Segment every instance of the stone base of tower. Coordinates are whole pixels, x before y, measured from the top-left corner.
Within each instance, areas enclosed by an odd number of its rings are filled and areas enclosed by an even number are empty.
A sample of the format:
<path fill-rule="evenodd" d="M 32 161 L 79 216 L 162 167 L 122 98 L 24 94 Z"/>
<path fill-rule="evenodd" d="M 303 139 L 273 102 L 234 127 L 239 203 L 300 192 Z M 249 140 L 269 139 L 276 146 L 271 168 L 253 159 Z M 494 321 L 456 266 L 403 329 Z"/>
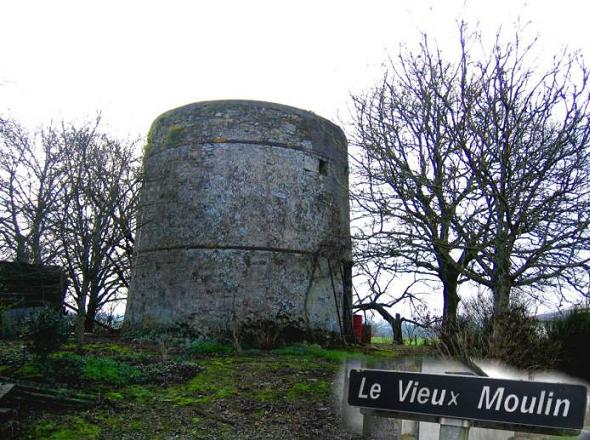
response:
<path fill-rule="evenodd" d="M 316 338 L 322 335 L 329 337 L 341 334 L 343 322 L 343 288 L 341 263 L 319 255 L 256 249 L 170 249 L 154 252 L 142 252 L 136 258 L 132 288 L 133 296 L 128 303 L 126 314 L 126 328 L 140 329 L 186 325 L 195 333 L 204 336 L 239 336 L 245 339 L 253 339 L 256 332 L 282 333 L 294 340 Z"/>

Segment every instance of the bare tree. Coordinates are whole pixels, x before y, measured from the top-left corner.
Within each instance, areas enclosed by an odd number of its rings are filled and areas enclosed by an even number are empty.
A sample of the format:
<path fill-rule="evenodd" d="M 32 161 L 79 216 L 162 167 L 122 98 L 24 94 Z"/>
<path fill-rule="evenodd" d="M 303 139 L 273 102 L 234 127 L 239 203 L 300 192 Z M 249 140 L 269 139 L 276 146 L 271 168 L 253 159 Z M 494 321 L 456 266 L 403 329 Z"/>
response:
<path fill-rule="evenodd" d="M 501 348 L 503 337 L 502 317 L 508 314 L 514 292 L 540 294 L 562 295 L 562 285 L 583 294 L 587 293 L 590 234 L 590 130 L 588 71 L 579 55 L 564 52 L 555 56 L 550 67 L 542 72 L 532 67 L 535 40 L 528 44 L 523 43 L 517 34 L 512 41 L 503 43 L 499 34 L 489 57 L 473 64 L 474 75 L 484 87 L 479 88 L 478 99 L 464 104 L 465 118 L 471 137 L 468 142 L 457 138 L 485 205 L 488 229 L 485 241 L 478 243 L 481 251 L 467 274 L 470 278 L 489 288 L 493 295 L 494 330 L 492 336 L 491 351 Z"/>
<path fill-rule="evenodd" d="M 62 152 L 48 131 L 40 131 L 32 136 L 14 120 L 0 120 L 0 255 L 4 258 L 27 263 L 44 264 L 57 263 L 59 250 L 52 236 L 52 227 L 59 204 L 59 189 L 63 186 Z"/>
<path fill-rule="evenodd" d="M 513 289 L 549 289 L 554 295 L 563 282 L 582 293 L 587 293 L 587 270 L 590 255 L 587 251 L 590 241 L 590 133 L 588 72 L 579 56 L 565 52 L 554 57 L 552 65 L 546 71 L 536 72 L 532 66 L 532 50 L 536 42 L 524 45 L 518 36 L 504 44 L 498 34 L 494 48 L 488 59 L 473 64 L 475 75 L 481 85 L 477 100 L 465 104 L 465 122 L 471 135 L 468 143 L 458 137 L 467 164 L 485 204 L 487 235 L 479 244 L 481 250 L 468 276 L 489 288 L 493 294 L 495 315 L 507 312 Z"/>
<path fill-rule="evenodd" d="M 81 340 L 84 331 L 92 331 L 97 311 L 108 303 L 121 300 L 126 293 L 131 262 L 133 237 L 135 230 L 134 220 L 138 194 L 140 165 L 133 145 L 115 141 L 99 130 L 100 118 L 93 125 L 88 124 L 81 127 L 63 126 L 58 134 L 66 152 L 64 163 L 66 181 L 62 193 L 62 218 L 57 226 L 59 239 L 63 249 L 63 260 L 72 284 L 72 296 L 75 301 L 78 315 L 77 333 Z"/>
<path fill-rule="evenodd" d="M 77 334 L 81 340 L 85 331 L 91 331 L 98 311 L 104 306 L 125 298 L 128 283 L 135 230 L 135 215 L 141 178 L 141 165 L 133 143 L 116 141 L 102 131 L 99 116 L 95 121 L 78 126 L 71 125 L 49 126 L 31 136 L 16 121 L 0 120 L 0 251 L 4 258 L 12 258 L 18 261 L 61 265 L 66 270 L 70 283 L 69 292 L 78 316 Z"/>
<path fill-rule="evenodd" d="M 523 46 L 518 33 L 513 40 L 504 43 L 499 32 L 492 50 L 477 57 L 476 52 L 486 46 L 478 33 L 468 33 L 465 23 L 460 25 L 459 54 L 456 60 L 447 60 L 425 35 L 416 53 L 404 50 L 393 60 L 381 83 L 365 95 L 352 96 L 355 110 L 352 143 L 357 149 L 354 159 L 358 184 L 355 190 L 354 201 L 360 225 L 357 235 L 365 259 L 386 259 L 397 272 L 437 277 L 444 289 L 443 328 L 452 333 L 459 299 L 457 288 L 460 283 L 471 280 L 486 286 L 493 292 L 497 314 L 508 306 L 513 289 L 540 289 L 566 282 L 586 292 L 581 275 L 587 275 L 589 232 L 589 167 L 588 73 L 578 56 L 565 53 L 555 58 L 553 66 L 537 74 L 530 59 L 536 41 Z"/>
<path fill-rule="evenodd" d="M 415 280 L 410 283 L 402 290 L 400 286 L 400 281 L 396 275 L 374 261 L 356 265 L 356 277 L 355 300 L 353 306 L 354 310 L 375 312 L 391 326 L 394 344 L 403 344 L 402 323 L 408 322 L 425 328 L 425 324 L 391 311 L 397 306 L 404 305 L 411 310 L 416 310 L 416 306 L 424 304 L 421 297 L 425 292 L 415 292 L 415 287 L 421 284 L 428 284 L 423 280 Z"/>
<path fill-rule="evenodd" d="M 481 232 L 474 229 L 471 237 L 464 229 L 470 218 L 482 214 L 473 176 L 462 160 L 461 146 L 451 140 L 466 127 L 460 124 L 461 94 L 457 85 L 461 83 L 461 64 L 446 61 L 438 50 L 432 50 L 425 36 L 417 53 L 403 52 L 392 62 L 381 83 L 366 94 L 353 96 L 355 112 L 351 142 L 356 151 L 353 155 L 357 185 L 354 190 L 353 206 L 358 217 L 356 239 L 364 259 L 379 260 L 382 267 L 389 260 L 389 267 L 402 274 L 407 273 L 428 278 L 436 277 L 442 285 L 444 303 L 443 312 L 443 329 L 452 329 L 455 325 L 459 297 L 457 290 L 465 270 L 477 255 L 473 243 Z"/>

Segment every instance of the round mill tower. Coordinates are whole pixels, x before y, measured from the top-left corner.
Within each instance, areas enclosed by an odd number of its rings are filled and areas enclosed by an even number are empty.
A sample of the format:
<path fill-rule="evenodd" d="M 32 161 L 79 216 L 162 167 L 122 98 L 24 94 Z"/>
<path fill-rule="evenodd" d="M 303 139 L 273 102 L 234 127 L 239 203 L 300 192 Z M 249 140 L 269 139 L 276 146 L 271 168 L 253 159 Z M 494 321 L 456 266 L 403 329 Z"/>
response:
<path fill-rule="evenodd" d="M 139 213 L 134 265 L 126 313 L 126 325 L 132 328 L 186 324 L 205 335 L 225 334 L 246 331 L 250 328 L 287 328 L 292 331 L 349 334 L 351 326 L 351 246 L 349 221 L 347 144 L 341 128 L 309 111 L 267 102 L 231 100 L 193 103 L 167 112 L 156 119 L 151 128 L 144 158 L 145 179 Z"/>

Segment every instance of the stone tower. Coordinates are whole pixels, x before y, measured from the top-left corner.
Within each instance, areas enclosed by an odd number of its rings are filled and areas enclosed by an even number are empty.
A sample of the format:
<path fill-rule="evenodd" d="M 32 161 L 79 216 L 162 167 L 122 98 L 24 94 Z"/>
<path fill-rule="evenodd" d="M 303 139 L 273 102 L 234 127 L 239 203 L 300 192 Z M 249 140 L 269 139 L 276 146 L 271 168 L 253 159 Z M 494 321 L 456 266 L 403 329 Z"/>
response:
<path fill-rule="evenodd" d="M 156 119 L 151 128 L 144 158 L 145 179 L 138 219 L 139 229 L 136 241 L 135 258 L 126 314 L 126 325 L 135 328 L 185 323 L 207 336 L 272 322 L 291 328 L 348 334 L 351 327 L 351 247 L 349 221 L 347 143 L 340 127 L 308 111 L 268 102 L 231 100 L 193 103 L 167 112 Z"/>

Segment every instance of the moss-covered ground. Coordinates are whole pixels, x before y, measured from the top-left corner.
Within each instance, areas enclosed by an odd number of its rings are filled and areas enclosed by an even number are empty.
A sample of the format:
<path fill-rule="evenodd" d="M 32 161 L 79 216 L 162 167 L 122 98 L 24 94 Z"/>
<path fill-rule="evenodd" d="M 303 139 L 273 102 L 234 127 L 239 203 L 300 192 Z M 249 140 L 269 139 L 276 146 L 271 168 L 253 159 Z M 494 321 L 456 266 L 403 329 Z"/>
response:
<path fill-rule="evenodd" d="M 393 356 L 393 352 L 374 350 L 368 355 L 357 349 L 326 349 L 313 345 L 296 345 L 268 351 L 251 350 L 236 353 L 223 344 L 198 344 L 183 350 L 164 348 L 155 344 L 150 345 L 110 340 L 95 340 L 82 346 L 70 343 L 43 361 L 30 357 L 19 342 L 0 342 L 0 376 L 42 383 L 54 387 L 93 395 L 97 403 L 87 408 L 64 407 L 58 404 L 40 404 L 34 401 L 0 401 L 0 407 L 10 404 L 16 409 L 16 415 L 1 424 L 0 438 L 64 440 L 85 439 L 348 439 L 358 438 L 345 431 L 339 418 L 335 381 L 338 372 L 347 358 L 366 356 Z"/>

